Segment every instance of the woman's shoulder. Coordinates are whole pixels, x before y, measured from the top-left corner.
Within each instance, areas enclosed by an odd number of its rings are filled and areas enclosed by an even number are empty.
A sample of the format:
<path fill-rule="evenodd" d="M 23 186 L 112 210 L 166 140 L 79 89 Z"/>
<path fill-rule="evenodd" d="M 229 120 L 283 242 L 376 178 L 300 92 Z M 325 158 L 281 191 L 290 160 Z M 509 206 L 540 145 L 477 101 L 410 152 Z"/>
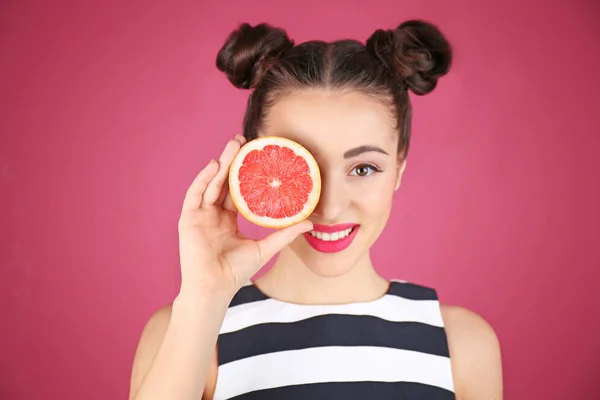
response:
<path fill-rule="evenodd" d="M 134 399 L 144 379 L 157 352 L 164 335 L 167 329 L 171 315 L 172 305 L 170 304 L 162 307 L 152 313 L 145 323 L 135 351 L 132 369 L 130 379 L 130 391 L 129 398 Z"/>
<path fill-rule="evenodd" d="M 492 327 L 482 316 L 467 308 L 460 306 L 443 303 L 440 304 L 440 309 L 446 325 L 454 330 L 457 330 L 475 333 L 488 337 L 496 337 Z"/>
<path fill-rule="evenodd" d="M 392 291 L 401 296 L 413 300 L 425 300 L 437 302 L 446 334 L 451 362 L 457 398 L 468 400 L 473 399 L 502 399 L 503 384 L 500 340 L 489 322 L 479 314 L 465 307 L 445 303 L 440 300 L 436 288 L 423 283 L 399 280 L 392 280 L 393 284 Z"/>
<path fill-rule="evenodd" d="M 479 398 L 502 399 L 502 372 L 501 351 L 499 339 L 491 325 L 480 315 L 464 307 L 446 304 L 441 304 L 440 309 L 446 332 L 457 394 L 461 394 L 460 398 L 470 399 Z"/>
<path fill-rule="evenodd" d="M 499 347 L 499 340 L 494 330 L 488 321 L 487 321 L 480 315 L 464 307 L 447 304 L 440 304 L 440 309 L 444 324 L 449 336 L 451 336 L 453 341 L 458 345 L 468 344 L 469 349 L 477 345 L 481 345 L 487 348 L 494 348 Z"/>

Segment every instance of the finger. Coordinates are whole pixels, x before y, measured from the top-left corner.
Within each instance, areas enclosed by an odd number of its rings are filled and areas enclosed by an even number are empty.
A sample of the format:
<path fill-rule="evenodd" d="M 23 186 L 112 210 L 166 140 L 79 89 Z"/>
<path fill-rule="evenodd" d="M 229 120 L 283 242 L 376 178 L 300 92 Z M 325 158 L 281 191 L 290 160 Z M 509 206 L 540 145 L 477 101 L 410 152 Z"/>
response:
<path fill-rule="evenodd" d="M 228 191 L 223 202 L 223 208 L 229 211 L 235 212 L 239 212 L 238 211 L 232 198 L 230 191 L 228 189 Z"/>
<path fill-rule="evenodd" d="M 223 187 L 219 196 L 219 197 L 215 203 L 216 204 L 221 204 L 225 207 L 225 200 L 229 197 L 229 183 L 228 176 L 227 176 L 224 182 Z M 240 143 L 240 147 L 244 145 L 246 141 L 245 137 L 239 134 L 237 135 L 236 135 L 234 139 Z M 232 209 L 231 205 L 233 204 L 228 204 L 226 205 L 230 207 L 229 208 L 225 208 L 231 211 L 235 211 L 235 210 L 234 206 Z"/>
<path fill-rule="evenodd" d="M 205 168 L 201 170 L 188 188 L 183 203 L 182 210 L 188 210 L 197 209 L 200 205 L 202 201 L 203 195 L 209 183 L 214 177 L 218 170 L 218 165 L 215 160 L 211 160 Z"/>
<path fill-rule="evenodd" d="M 229 183 L 228 176 L 227 176 L 223 184 L 223 186 L 220 194 L 219 197 L 215 203 L 216 204 L 223 204 L 229 193 Z"/>
<path fill-rule="evenodd" d="M 274 256 L 286 246 L 293 242 L 298 236 L 313 229 L 312 222 L 305 220 L 290 227 L 276 231 L 258 242 L 261 266 L 265 264 Z"/>
<path fill-rule="evenodd" d="M 227 144 L 218 161 L 219 165 L 219 170 L 215 177 L 209 183 L 203 196 L 201 206 L 207 206 L 214 205 L 220 196 L 224 184 L 227 179 L 230 165 L 233 159 L 239 150 L 240 146 L 239 141 L 232 139 Z"/>
<path fill-rule="evenodd" d="M 243 135 L 239 134 L 238 133 L 235 137 L 235 141 L 236 139 L 240 144 L 240 146 L 242 146 L 246 144 L 246 139 Z"/>

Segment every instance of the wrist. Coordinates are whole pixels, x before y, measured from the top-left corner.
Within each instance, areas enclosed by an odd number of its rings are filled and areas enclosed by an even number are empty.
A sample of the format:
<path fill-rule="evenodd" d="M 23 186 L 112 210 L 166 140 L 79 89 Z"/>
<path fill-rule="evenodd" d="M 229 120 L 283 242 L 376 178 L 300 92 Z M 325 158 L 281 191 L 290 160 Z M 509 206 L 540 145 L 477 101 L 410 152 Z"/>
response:
<path fill-rule="evenodd" d="M 174 302 L 173 306 L 177 305 L 182 308 L 202 308 L 207 307 L 217 309 L 227 309 L 235 293 L 234 291 L 216 287 L 210 289 L 206 288 L 190 287 L 182 284 Z"/>

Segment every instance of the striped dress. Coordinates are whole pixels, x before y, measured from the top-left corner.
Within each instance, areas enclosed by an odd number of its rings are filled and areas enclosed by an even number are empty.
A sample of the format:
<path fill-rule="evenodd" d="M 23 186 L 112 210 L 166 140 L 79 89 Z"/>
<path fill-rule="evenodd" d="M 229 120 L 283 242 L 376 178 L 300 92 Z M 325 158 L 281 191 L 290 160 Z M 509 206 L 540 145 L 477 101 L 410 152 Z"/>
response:
<path fill-rule="evenodd" d="M 374 301 L 337 305 L 301 305 L 284 302 L 267 297 L 252 282 L 245 286 L 236 294 L 227 311 L 218 339 L 218 373 L 214 399 L 259 400 L 337 399 L 341 400 L 368 399 L 415 399 L 442 400 L 455 398 L 448 346 L 437 295 L 433 289 L 401 281 L 392 281 L 385 295 Z"/>

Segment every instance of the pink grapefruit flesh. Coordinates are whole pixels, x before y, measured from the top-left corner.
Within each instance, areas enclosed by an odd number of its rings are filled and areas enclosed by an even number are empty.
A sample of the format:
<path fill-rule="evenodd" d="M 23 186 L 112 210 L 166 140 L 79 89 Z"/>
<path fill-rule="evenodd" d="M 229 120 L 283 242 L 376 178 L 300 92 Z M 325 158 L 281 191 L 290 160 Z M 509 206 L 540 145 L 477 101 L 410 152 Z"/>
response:
<path fill-rule="evenodd" d="M 313 211 L 319 200 L 321 188 L 321 179 L 318 165 L 311 153 L 301 145 L 289 139 L 273 136 L 253 139 L 242 147 L 231 164 L 229 176 L 230 193 L 236 208 L 247 220 L 257 225 L 270 228 L 282 228 L 296 224 L 307 218 Z"/>

